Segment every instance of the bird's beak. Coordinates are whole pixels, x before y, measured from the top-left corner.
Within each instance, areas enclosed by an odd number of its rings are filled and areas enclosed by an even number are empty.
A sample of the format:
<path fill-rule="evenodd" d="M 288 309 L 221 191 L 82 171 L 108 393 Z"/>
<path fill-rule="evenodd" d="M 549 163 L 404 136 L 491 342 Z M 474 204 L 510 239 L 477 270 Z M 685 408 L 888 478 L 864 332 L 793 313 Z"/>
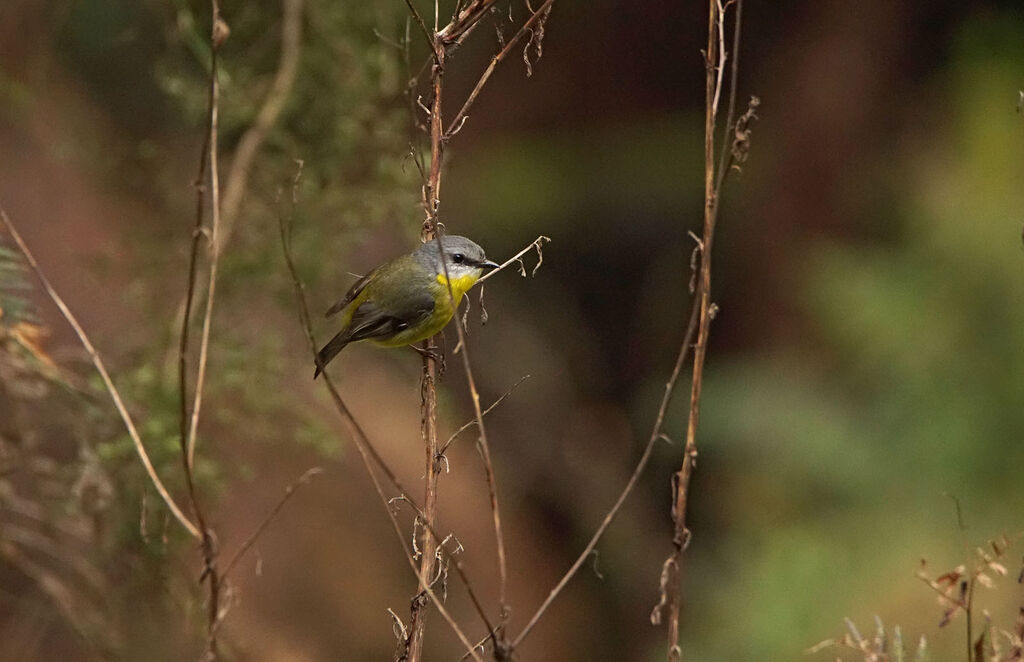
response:
<path fill-rule="evenodd" d="M 479 263 L 479 267 L 487 271 L 499 268 L 500 265 L 490 260 L 485 260 Z"/>

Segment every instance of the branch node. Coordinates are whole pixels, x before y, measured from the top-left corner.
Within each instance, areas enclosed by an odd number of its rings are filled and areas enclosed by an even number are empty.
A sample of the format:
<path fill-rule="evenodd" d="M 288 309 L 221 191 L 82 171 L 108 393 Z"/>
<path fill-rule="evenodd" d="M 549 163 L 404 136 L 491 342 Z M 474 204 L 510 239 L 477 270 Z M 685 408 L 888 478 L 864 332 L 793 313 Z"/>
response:
<path fill-rule="evenodd" d="M 218 15 L 213 25 L 212 36 L 212 46 L 214 50 L 219 50 L 226 41 L 229 36 L 231 31 L 229 26 L 223 18 Z"/>

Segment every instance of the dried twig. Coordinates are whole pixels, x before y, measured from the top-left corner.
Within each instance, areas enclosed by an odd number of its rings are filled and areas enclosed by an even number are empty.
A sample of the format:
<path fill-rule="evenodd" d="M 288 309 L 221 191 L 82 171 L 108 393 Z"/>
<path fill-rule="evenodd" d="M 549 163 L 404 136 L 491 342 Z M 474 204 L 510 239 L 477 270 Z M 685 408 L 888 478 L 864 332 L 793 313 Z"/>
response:
<path fill-rule="evenodd" d="M 200 531 L 178 506 L 170 495 L 154 468 L 131 416 L 126 407 L 103 362 L 88 336 L 66 304 L 54 288 L 5 211 L 0 206 L 0 218 L 27 262 L 40 281 L 45 291 L 72 328 L 90 357 L 106 388 L 123 422 L 140 460 L 157 492 L 176 520 L 195 538 L 201 539 Z"/>
<path fill-rule="evenodd" d="M 210 181 L 210 192 L 211 220 L 208 239 L 210 248 L 205 310 L 201 334 L 200 347 L 187 440 L 187 467 L 191 472 L 204 387 L 220 250 L 219 246 L 220 218 L 220 194 L 218 152 L 219 83 L 218 78 L 217 53 L 228 32 L 227 25 L 220 16 L 218 0 L 211 0 L 213 23 L 211 30 L 211 67 L 207 138 L 205 146 L 208 150 Z M 197 181 L 197 232 L 202 229 L 203 181 L 203 171 L 201 166 L 200 177 Z M 187 337 L 189 316 L 186 312 L 183 321 L 183 336 Z M 194 271 L 196 259 L 194 253 L 198 246 L 194 241 L 191 262 Z M 194 290 L 194 274 L 190 277 L 189 292 Z M 187 340 L 183 340 L 183 344 L 187 349 Z"/>
<path fill-rule="evenodd" d="M 717 0 L 710 0 L 709 17 L 708 48 L 706 52 L 707 84 L 705 171 L 705 226 L 703 236 L 700 240 L 700 291 L 694 301 L 686 334 L 664 394 L 649 441 L 627 485 L 585 549 L 514 641 L 512 645 L 517 647 L 535 625 L 554 599 L 585 561 L 633 488 L 648 462 L 654 443 L 665 436 L 661 428 L 677 381 L 695 332 L 698 337 L 695 353 L 695 365 L 694 388 L 691 392 L 690 421 L 682 469 L 677 475 L 674 484 L 673 517 L 676 523 L 675 551 L 664 564 L 662 575 L 662 598 L 652 614 L 652 621 L 661 622 L 666 614 L 669 622 L 669 660 L 678 659 L 680 652 L 678 644 L 678 611 L 677 590 L 678 560 L 688 540 L 688 532 L 685 528 L 685 504 L 690 474 L 696 458 L 695 431 L 704 356 L 706 349 L 708 328 L 715 307 L 710 303 L 710 250 L 717 210 L 718 192 L 715 179 L 713 134 L 725 60 L 724 48 L 723 5 Z M 730 95 L 730 109 L 734 104 L 736 67 L 734 62 Z M 739 13 L 742 0 L 737 0 L 737 15 L 734 43 L 738 45 L 739 33 Z"/>
<path fill-rule="evenodd" d="M 460 43 L 478 23 L 497 0 L 471 0 L 462 11 L 457 11 L 448 25 L 436 32 L 437 40 L 444 46 Z"/>
<path fill-rule="evenodd" d="M 965 538 L 964 544 L 966 558 L 964 563 L 934 578 L 926 572 L 927 563 L 923 558 L 916 576 L 936 593 L 943 610 L 939 626 L 944 627 L 952 623 L 956 616 L 963 612 L 965 618 L 966 634 L 965 643 L 967 660 L 1020 660 L 1021 637 L 1003 631 L 1013 647 L 1006 658 L 994 654 L 985 659 L 984 645 L 987 638 L 990 648 L 998 645 L 993 634 L 995 630 L 991 623 L 975 639 L 973 632 L 974 595 L 978 584 L 991 588 L 995 585 L 994 578 L 1005 576 L 1008 572 L 1002 560 L 1012 543 L 1011 537 L 1004 535 L 988 541 L 987 547 L 978 547 L 972 552 Z M 958 523 L 962 531 L 963 527 L 959 501 L 953 497 L 957 507 Z M 1018 619 L 1017 624 L 1018 632 L 1024 633 L 1024 620 Z M 1019 616 L 1024 619 L 1024 609 Z"/>
<path fill-rule="evenodd" d="M 405 0 L 410 12 L 418 26 L 419 26 L 429 46 L 434 50 L 434 46 L 432 33 L 428 28 L 419 12 L 416 8 L 412 0 Z"/>
<path fill-rule="evenodd" d="M 521 384 L 531 376 L 526 374 L 520 379 L 508 390 L 495 400 L 492 404 L 482 411 L 481 415 L 485 416 L 498 406 Z M 456 438 L 469 428 L 479 423 L 475 417 L 463 425 L 454 433 L 449 438 L 438 452 L 443 455 Z"/>
<path fill-rule="evenodd" d="M 438 482 L 443 467 L 438 457 L 437 407 L 436 384 L 438 373 L 437 346 L 432 337 L 423 343 L 423 360 L 421 384 L 421 428 L 426 460 L 423 514 L 424 525 L 432 529 L 436 520 L 438 504 Z M 431 158 L 427 185 L 423 188 L 425 216 L 421 234 L 424 243 L 438 236 L 438 212 L 441 181 L 442 147 L 442 85 L 446 55 L 445 50 L 435 34 L 431 40 L 434 57 L 431 73 L 432 100 L 430 110 L 430 134 Z M 409 662 L 419 662 L 422 658 L 426 601 L 413 599 L 411 609 L 407 653 Z M 423 593 L 429 586 L 426 580 L 434 575 L 436 543 L 434 536 L 426 536 L 423 542 L 424 552 L 421 557 L 419 594 Z"/>
<path fill-rule="evenodd" d="M 656 442 L 663 437 L 661 430 L 681 370 L 690 349 L 696 327 L 698 307 L 694 306 L 691 312 L 689 323 L 679 350 L 674 367 L 666 386 L 651 435 L 645 448 L 628 482 L 584 549 L 569 569 L 550 592 L 547 597 L 512 643 L 513 648 L 518 647 L 537 623 L 554 600 L 583 565 L 594 550 L 599 540 L 617 515 L 626 499 L 635 487 L 647 465 Z"/>
<path fill-rule="evenodd" d="M 459 131 L 462 127 L 469 109 L 475 101 L 480 92 L 493 73 L 496 67 L 512 50 L 515 46 L 527 33 L 531 31 L 536 23 L 545 21 L 552 7 L 554 0 L 546 0 L 521 27 L 513 37 L 509 40 L 498 54 L 492 57 L 491 61 L 460 110 L 450 123 L 445 135 L 447 139 Z"/>
<path fill-rule="evenodd" d="M 207 643 L 204 657 L 213 660 L 218 659 L 217 629 L 222 615 L 220 601 L 222 587 L 217 564 L 217 555 L 213 534 L 207 527 L 204 512 L 196 492 L 193 471 L 194 450 L 203 395 L 214 300 L 219 252 L 217 248 L 220 222 L 220 199 L 218 157 L 218 116 L 219 108 L 218 51 L 230 31 L 220 15 L 219 0 L 211 0 L 211 65 L 209 91 L 208 120 L 196 183 L 197 193 L 196 221 L 190 259 L 190 268 L 179 350 L 180 446 L 183 467 L 189 499 L 201 536 L 201 551 L 204 563 L 201 579 L 208 582 L 209 596 L 207 603 Z M 190 418 L 186 402 L 187 388 L 186 360 L 188 347 L 190 312 L 195 291 L 199 244 L 198 236 L 203 232 L 203 216 L 205 201 L 205 178 L 207 163 L 209 167 L 211 222 L 209 233 L 210 256 L 205 313 L 202 328 L 198 364 Z"/>
<path fill-rule="evenodd" d="M 436 239 L 443 258 L 443 239 L 439 231 L 438 217 L 444 144 L 462 125 L 467 110 L 498 62 L 533 25 L 544 20 L 553 0 L 547 0 L 541 12 L 531 18 L 513 41 L 492 61 L 472 95 L 446 132 L 442 114 L 443 80 L 448 49 L 459 44 L 491 7 L 495 0 L 471 0 L 464 8 L 457 2 L 451 21 L 439 30 L 439 9 L 436 2 L 434 12 L 434 31 L 430 31 L 411 0 L 406 0 L 413 18 L 425 35 L 433 53 L 430 106 L 428 110 L 431 160 L 423 191 L 423 205 L 425 213 L 421 234 L 424 242 Z M 436 383 L 438 372 L 435 342 L 431 339 L 424 343 L 421 389 L 422 432 L 426 454 L 425 497 L 421 515 L 426 529 L 431 530 L 436 517 L 439 478 L 445 458 L 438 444 L 436 412 Z M 494 470 L 479 395 L 465 342 L 465 331 L 456 314 L 456 326 L 463 363 L 473 403 L 479 435 L 479 446 L 487 480 L 498 554 L 501 617 L 503 624 L 508 614 L 506 601 L 507 565 Z M 422 659 L 425 601 L 413 599 L 406 651 L 407 659 L 416 662 Z M 419 574 L 421 594 L 426 587 L 423 579 L 434 576 L 437 536 L 425 536 Z M 503 656 L 508 650 L 499 633 L 505 629 L 499 626 L 497 631 L 488 624 L 494 643 L 496 656 Z M 471 592 L 475 605 L 486 622 L 486 616 Z M 535 243 L 539 254 L 542 241 L 538 239 Z M 449 296 L 454 307 L 454 297 L 449 285 Z"/>
<path fill-rule="evenodd" d="M 241 210 L 253 164 L 267 136 L 278 120 L 296 79 L 301 53 L 303 0 L 282 0 L 281 50 L 274 78 L 251 126 L 245 131 L 234 153 L 225 182 L 223 200 L 220 206 L 219 240 L 210 249 L 221 254 L 232 237 Z M 191 323 L 192 301 L 186 298 L 181 301 L 174 318 L 183 326 Z M 204 202 L 199 198 L 197 216 L 200 224 L 194 229 L 192 255 L 197 255 L 198 244 L 206 234 L 202 231 L 201 218 Z M 205 189 L 203 185 L 208 136 L 204 140 L 199 176 L 195 182 L 201 196 Z M 196 439 L 193 437 L 189 450 L 189 463 L 193 464 Z M 192 261 L 189 272 L 192 280 L 196 278 L 198 264 Z M 190 285 L 189 292 L 194 291 L 194 285 Z"/>
<path fill-rule="evenodd" d="M 460 316 L 454 315 L 463 365 L 473 404 L 479 436 L 478 441 L 481 456 L 484 466 L 488 487 L 490 504 L 495 533 L 499 570 L 499 599 L 502 623 L 506 620 L 509 613 L 506 597 L 507 583 L 507 562 L 503 531 L 501 523 L 496 481 L 483 414 L 480 403 L 480 397 L 472 370 L 465 334 Z M 438 249 L 441 253 L 441 262 L 444 267 L 450 301 L 450 305 L 455 308 L 454 296 L 447 272 L 447 265 L 443 253 L 442 238 L 438 236 Z M 503 640 L 495 639 L 496 652 L 501 653 L 505 647 Z"/>
<path fill-rule="evenodd" d="M 700 241 L 699 275 L 696 294 L 699 311 L 697 339 L 694 349 L 694 363 L 686 441 L 681 469 L 675 474 L 672 515 L 674 523 L 673 551 L 664 564 L 659 605 L 651 619 L 659 623 L 665 616 L 668 622 L 668 661 L 674 662 L 682 656 L 679 641 L 679 592 L 678 567 L 691 536 L 686 521 L 690 480 L 695 467 L 697 454 L 696 435 L 699 419 L 704 367 L 711 322 L 717 309 L 711 300 L 711 261 L 713 240 L 718 214 L 721 189 L 736 153 L 733 145 L 723 143 L 720 147 L 719 170 L 715 169 L 715 149 L 714 134 L 717 127 L 718 106 L 725 76 L 726 49 L 725 40 L 726 9 L 731 5 L 735 6 L 731 75 L 727 117 L 725 129 L 727 136 L 735 109 L 738 72 L 738 58 L 743 0 L 722 4 L 721 0 L 709 0 L 708 44 L 705 53 L 706 80 L 705 135 L 705 198 L 703 231 Z"/>
<path fill-rule="evenodd" d="M 233 569 L 255 543 L 284 506 L 295 493 L 297 489 L 309 483 L 314 477 L 323 473 L 323 469 L 319 467 L 313 467 L 305 472 L 297 479 L 288 485 L 280 499 L 238 549 L 227 564 L 225 565 L 220 577 L 222 585 Z"/>
<path fill-rule="evenodd" d="M 542 248 L 544 244 L 551 241 L 549 237 L 541 235 L 518 253 L 504 262 L 497 268 L 481 277 L 477 282 L 477 286 L 481 285 L 486 280 L 514 263 L 520 264 L 521 275 L 526 276 L 525 270 L 522 266 L 521 257 L 533 249 L 537 250 L 538 262 L 532 272 L 534 276 L 543 262 L 543 257 Z"/>

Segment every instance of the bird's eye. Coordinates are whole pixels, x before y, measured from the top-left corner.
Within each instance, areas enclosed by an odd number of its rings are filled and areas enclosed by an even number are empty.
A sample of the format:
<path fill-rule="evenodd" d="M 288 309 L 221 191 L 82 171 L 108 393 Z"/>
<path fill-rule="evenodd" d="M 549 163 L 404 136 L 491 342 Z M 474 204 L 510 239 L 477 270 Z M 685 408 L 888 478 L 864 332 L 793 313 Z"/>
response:
<path fill-rule="evenodd" d="M 464 262 L 465 256 L 462 254 L 455 253 L 452 257 L 453 261 L 457 264 L 460 264 Z"/>

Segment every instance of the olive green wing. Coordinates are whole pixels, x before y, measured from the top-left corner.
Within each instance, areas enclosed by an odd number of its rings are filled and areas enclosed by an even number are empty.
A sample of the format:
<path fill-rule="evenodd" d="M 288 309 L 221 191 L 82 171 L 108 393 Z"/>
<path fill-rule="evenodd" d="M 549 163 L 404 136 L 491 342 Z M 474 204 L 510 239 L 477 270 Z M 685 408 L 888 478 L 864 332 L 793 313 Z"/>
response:
<path fill-rule="evenodd" d="M 375 269 L 361 277 L 353 284 L 344 297 L 329 308 L 325 313 L 325 317 L 329 318 L 341 311 L 361 293 L 377 272 L 379 269 Z"/>
<path fill-rule="evenodd" d="M 435 306 L 434 298 L 429 291 L 424 290 L 415 293 L 403 292 L 401 296 L 386 298 L 387 305 L 368 300 L 360 304 L 353 314 L 348 333 L 348 341 L 353 342 L 368 339 L 378 339 L 383 340 L 394 336 L 425 321 L 433 311 Z"/>

